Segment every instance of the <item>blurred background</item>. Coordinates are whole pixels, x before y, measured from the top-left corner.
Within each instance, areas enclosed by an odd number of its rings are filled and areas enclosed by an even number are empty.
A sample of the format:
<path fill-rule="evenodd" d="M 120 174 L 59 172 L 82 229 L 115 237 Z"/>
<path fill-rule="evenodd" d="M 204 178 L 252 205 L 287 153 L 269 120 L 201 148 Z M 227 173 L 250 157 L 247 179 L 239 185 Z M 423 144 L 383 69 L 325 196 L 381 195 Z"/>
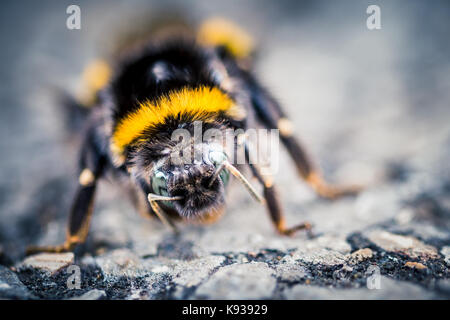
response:
<path fill-rule="evenodd" d="M 448 239 L 450 173 L 450 3 L 446 1 L 318 1 L 314 0 L 294 1 L 31 1 L 2 1 L 0 13 L 1 48 L 0 55 L 0 258 L 7 264 L 21 256 L 24 246 L 31 243 L 57 243 L 64 239 L 65 222 L 76 179 L 77 142 L 70 139 L 65 128 L 64 115 L 52 93 L 52 88 L 57 87 L 76 93 L 84 66 L 110 45 L 117 31 L 133 26 L 148 13 L 148 19 L 177 11 L 195 24 L 210 16 L 221 16 L 234 21 L 254 36 L 260 47 L 256 73 L 282 104 L 294 122 L 296 133 L 331 181 L 369 184 L 368 190 L 355 200 L 345 200 L 336 204 L 317 202 L 314 194 L 293 174 L 294 168 L 284 153 L 280 154 L 280 170 L 276 176 L 290 221 L 311 220 L 321 233 L 336 230 L 346 233 L 394 219 L 400 227 L 404 220 L 414 229 L 414 221 L 433 227 L 429 237 Z M 143 222 L 112 184 L 105 183 L 101 188 L 93 228 L 96 241 L 129 242 L 134 229 Z M 237 231 L 243 223 L 237 218 L 244 209 L 252 220 L 262 210 L 245 196 L 232 191 L 229 215 L 214 228 L 225 231 L 225 225 Z M 366 9 L 371 3 L 381 7 L 381 30 L 368 30 Z M 81 30 L 68 30 L 66 9 L 72 3 L 81 7 Z M 268 219 L 257 219 L 247 231 L 272 236 L 273 232 Z M 402 214 L 404 207 L 419 208 L 426 197 L 424 203 L 438 208 L 427 216 Z M 401 195 L 392 196 L 400 189 Z"/>

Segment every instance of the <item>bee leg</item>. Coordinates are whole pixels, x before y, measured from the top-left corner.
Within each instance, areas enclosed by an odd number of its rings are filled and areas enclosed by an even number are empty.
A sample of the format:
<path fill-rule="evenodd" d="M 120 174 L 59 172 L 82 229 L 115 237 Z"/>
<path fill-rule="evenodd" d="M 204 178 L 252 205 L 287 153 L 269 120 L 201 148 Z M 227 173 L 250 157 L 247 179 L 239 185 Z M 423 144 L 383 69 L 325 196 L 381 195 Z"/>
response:
<path fill-rule="evenodd" d="M 332 199 L 344 196 L 357 194 L 363 188 L 360 186 L 337 186 L 331 185 L 325 181 L 320 172 L 313 164 L 299 143 L 294 137 L 284 135 L 280 129 L 281 139 L 295 163 L 300 176 L 309 184 L 316 193 L 322 197 Z"/>
<path fill-rule="evenodd" d="M 283 213 L 283 210 L 281 206 L 275 186 L 273 185 L 268 186 L 264 185 L 264 194 L 266 201 L 268 210 L 271 218 L 278 232 L 283 235 L 291 236 L 296 232 L 300 230 L 311 230 L 312 226 L 309 222 L 304 222 L 299 224 L 292 227 L 287 227 Z"/>
<path fill-rule="evenodd" d="M 94 199 L 97 183 L 105 168 L 106 162 L 105 157 L 101 154 L 100 149 L 95 143 L 98 139 L 95 139 L 95 126 L 90 128 L 87 132 L 81 149 L 80 166 L 83 169 L 79 176 L 77 189 L 70 213 L 66 235 L 66 239 L 64 243 L 58 246 L 28 247 L 27 254 L 42 252 L 64 252 L 73 250 L 79 244 L 85 242 L 88 232 L 93 211 Z"/>
<path fill-rule="evenodd" d="M 162 223 L 172 230 L 174 234 L 180 234 L 176 225 L 158 204 L 156 200 L 151 197 L 155 195 L 151 193 L 149 193 L 148 197 L 148 201 L 149 201 L 153 211 Z"/>
<path fill-rule="evenodd" d="M 281 203 L 278 196 L 277 191 L 274 185 L 271 177 L 264 176 L 257 165 L 252 163 L 248 160 L 249 158 L 248 148 L 246 148 L 246 155 L 248 164 L 253 174 L 262 185 L 263 187 L 263 192 L 265 200 L 270 217 L 278 232 L 283 235 L 291 236 L 296 232 L 300 230 L 305 230 L 310 231 L 312 227 L 310 223 L 304 222 L 293 227 L 287 227 L 286 224 Z"/>
<path fill-rule="evenodd" d="M 32 246 L 27 248 L 27 255 L 42 252 L 55 252 L 55 253 L 71 251 L 79 244 L 84 243 L 87 236 L 93 211 L 94 197 L 97 183 L 97 179 L 89 169 L 84 169 L 80 176 L 80 181 L 73 204 L 70 215 L 66 235 L 66 239 L 63 244 L 55 246 L 44 246 L 40 247 Z"/>
<path fill-rule="evenodd" d="M 253 164 L 251 164 L 250 167 L 253 173 L 263 186 L 263 193 L 265 198 L 268 211 L 271 219 L 277 230 L 280 234 L 289 236 L 300 230 L 310 230 L 312 226 L 309 222 L 304 222 L 293 227 L 287 227 L 283 213 L 282 207 L 278 197 L 277 191 L 272 181 L 262 176 L 259 172 L 258 168 Z"/>
<path fill-rule="evenodd" d="M 279 129 L 280 138 L 294 162 L 300 175 L 314 190 L 319 195 L 326 198 L 336 198 L 347 195 L 354 195 L 363 189 L 359 186 L 334 186 L 327 183 L 323 178 L 320 172 L 315 166 L 299 142 L 293 135 L 293 125 L 287 118 L 280 106 L 268 92 L 257 84 L 255 80 L 251 80 L 250 85 L 252 89 L 252 103 L 260 121 L 266 128 L 273 129 Z"/>

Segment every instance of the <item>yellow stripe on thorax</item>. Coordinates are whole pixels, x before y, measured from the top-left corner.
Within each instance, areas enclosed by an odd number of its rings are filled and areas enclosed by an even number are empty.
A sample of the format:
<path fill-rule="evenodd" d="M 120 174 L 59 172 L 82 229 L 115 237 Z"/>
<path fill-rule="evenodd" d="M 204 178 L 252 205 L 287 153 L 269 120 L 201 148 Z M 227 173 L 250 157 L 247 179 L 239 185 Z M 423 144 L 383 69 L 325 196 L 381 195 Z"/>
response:
<path fill-rule="evenodd" d="M 146 128 L 163 123 L 168 116 L 174 116 L 186 114 L 192 115 L 194 120 L 210 121 L 214 120 L 218 112 L 223 112 L 233 114 L 234 106 L 234 102 L 224 93 L 217 88 L 204 87 L 194 88 L 184 88 L 180 90 L 171 92 L 154 103 L 148 101 L 140 104 L 139 109 L 128 115 L 118 123 L 113 135 L 112 146 L 113 151 L 119 153 L 123 151 L 125 147 L 131 143 L 143 133 Z"/>

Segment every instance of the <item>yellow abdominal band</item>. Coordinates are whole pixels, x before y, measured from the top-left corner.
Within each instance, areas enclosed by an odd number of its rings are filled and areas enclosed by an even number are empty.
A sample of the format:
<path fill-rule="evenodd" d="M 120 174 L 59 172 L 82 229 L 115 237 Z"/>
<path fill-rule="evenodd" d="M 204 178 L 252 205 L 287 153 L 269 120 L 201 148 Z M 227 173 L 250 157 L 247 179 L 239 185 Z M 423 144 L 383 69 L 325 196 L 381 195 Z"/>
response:
<path fill-rule="evenodd" d="M 149 101 L 141 103 L 139 109 L 131 113 L 119 122 L 114 132 L 111 147 L 114 153 L 122 153 L 126 146 L 134 141 L 148 128 L 165 122 L 167 117 L 188 114 L 192 116 L 193 120 L 200 120 L 209 122 L 215 120 L 218 112 L 223 112 L 232 117 L 236 112 L 237 108 L 232 100 L 223 92 L 217 88 L 213 87 L 202 87 L 196 88 L 185 88 L 171 92 L 154 103 Z"/>
<path fill-rule="evenodd" d="M 201 44 L 213 46 L 224 46 L 237 58 L 244 58 L 249 56 L 253 52 L 255 45 L 251 36 L 238 26 L 228 20 L 217 17 L 206 20 L 200 27 L 197 38 Z"/>

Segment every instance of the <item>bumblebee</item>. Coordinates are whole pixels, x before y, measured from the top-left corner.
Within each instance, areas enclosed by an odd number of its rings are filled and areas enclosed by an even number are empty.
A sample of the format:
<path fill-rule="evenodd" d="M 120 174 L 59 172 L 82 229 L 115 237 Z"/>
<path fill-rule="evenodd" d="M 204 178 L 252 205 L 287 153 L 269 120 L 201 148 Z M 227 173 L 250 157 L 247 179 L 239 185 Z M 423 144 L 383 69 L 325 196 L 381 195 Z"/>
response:
<path fill-rule="evenodd" d="M 59 246 L 29 248 L 29 253 L 38 251 L 59 252 L 72 250 L 86 240 L 92 215 L 97 184 L 108 172 L 112 172 L 119 183 L 133 184 L 135 206 L 146 215 L 158 217 L 163 223 L 176 230 L 175 219 L 213 223 L 224 212 L 226 187 L 233 176 L 245 186 L 254 198 L 266 206 L 272 223 L 281 235 L 291 235 L 297 231 L 312 228 L 307 221 L 292 227 L 286 226 L 282 208 L 272 178 L 263 172 L 258 164 L 251 161 L 251 148 L 243 135 L 234 139 L 231 149 L 243 148 L 245 156 L 245 165 L 235 166 L 230 158 L 230 147 L 206 139 L 199 142 L 188 139 L 182 142 L 173 138 L 174 131 L 181 129 L 195 135 L 195 123 L 201 123 L 203 129 L 214 129 L 220 132 L 260 127 L 279 130 L 281 141 L 290 155 L 300 176 L 322 197 L 333 198 L 356 193 L 357 187 L 337 187 L 327 184 L 298 141 L 294 138 L 292 125 L 279 104 L 252 74 L 255 45 L 253 40 L 247 33 L 228 21 L 216 18 L 207 21 L 194 31 L 166 30 L 155 32 L 145 41 L 128 48 L 112 63 L 97 61 L 84 72 L 90 93 L 84 96 L 84 104 L 93 104 L 86 123 L 80 157 L 80 171 L 77 190 L 70 215 L 65 243 Z M 262 187 L 263 195 L 259 194 L 241 172 L 241 166 L 246 166 Z M 180 156 L 193 155 L 194 160 L 188 163 L 174 161 L 174 154 Z"/>

